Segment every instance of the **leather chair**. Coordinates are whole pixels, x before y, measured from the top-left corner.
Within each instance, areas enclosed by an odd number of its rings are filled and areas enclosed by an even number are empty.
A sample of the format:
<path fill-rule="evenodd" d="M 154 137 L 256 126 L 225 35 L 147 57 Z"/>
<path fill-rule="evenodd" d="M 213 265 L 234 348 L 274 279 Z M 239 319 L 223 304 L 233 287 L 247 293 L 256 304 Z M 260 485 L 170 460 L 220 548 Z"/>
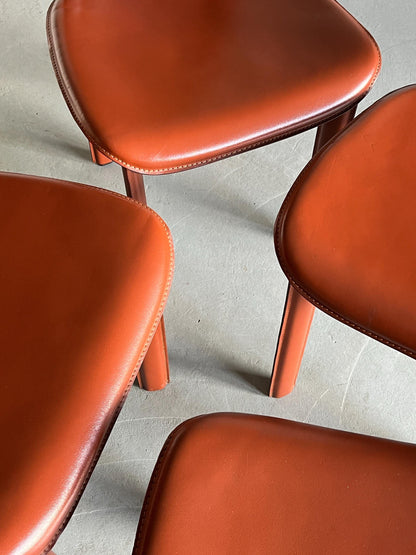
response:
<path fill-rule="evenodd" d="M 0 353 L 2 374 L 0 384 L 0 434 L 3 446 L 0 463 L 0 553 L 34 555 L 48 553 L 70 517 L 82 493 L 149 346 L 161 317 L 172 278 L 173 264 L 172 242 L 166 225 L 153 211 L 124 196 L 92 187 L 44 178 L 0 173 L 0 322 Z"/>
<path fill-rule="evenodd" d="M 315 307 L 344 323 L 411 357 L 416 359 L 416 296 L 415 292 L 416 260 L 414 253 L 416 248 L 414 208 L 416 204 L 415 172 L 416 138 L 416 84 L 390 93 L 364 112 L 314 158 L 300 175 L 285 199 L 276 221 L 275 232 L 276 252 L 281 266 L 289 281 L 289 291 L 279 337 L 270 394 L 278 397 L 288 394 L 294 387 Z"/>
<path fill-rule="evenodd" d="M 416 553 L 416 530 L 414 524 L 416 505 L 416 446 L 408 444 L 318 427 L 264 416 L 230 413 L 205 415 L 186 421 L 174 430 L 167 440 L 157 461 L 145 498 L 132 555 L 170 555 L 177 552 L 183 555 L 232 555 L 313 554 L 362 555 L 366 554 L 389 555 L 393 553 L 409 554 Z"/>
<path fill-rule="evenodd" d="M 318 126 L 314 152 L 352 119 L 357 105 L 370 89 L 380 69 L 380 55 L 377 45 L 367 31 L 334 0 L 210 0 L 139 2 L 133 0 L 55 0 L 48 11 L 47 30 L 52 62 L 62 93 L 75 120 L 89 141 L 93 160 L 101 165 L 113 161 L 122 166 L 127 195 L 145 202 L 143 175 L 166 174 L 193 168 L 273 142 Z M 152 388 L 161 388 L 169 381 L 166 357 L 156 358 L 160 363 Z M 155 335 L 161 347 L 165 344 L 163 328 Z"/>
<path fill-rule="evenodd" d="M 352 555 L 401 553 L 409 555 L 416 552 L 416 530 L 414 524 L 416 509 L 416 446 L 408 444 L 262 416 L 226 413 L 201 416 L 184 422 L 172 432 L 161 451 L 146 493 L 132 555 L 209 554 L 223 555 L 292 553 Z M 416 323 L 414 209 L 416 198 L 413 161 L 416 150 L 416 84 L 391 93 L 362 114 L 342 133 L 328 144 L 306 167 L 285 199 L 277 220 L 275 236 L 278 257 L 290 282 L 289 314 L 293 317 L 283 324 L 280 340 L 302 351 L 310 318 L 304 318 L 316 306 L 349 325 L 411 356 L 416 356 Z M 296 349 L 288 352 L 279 386 L 290 388 L 296 377 Z"/>

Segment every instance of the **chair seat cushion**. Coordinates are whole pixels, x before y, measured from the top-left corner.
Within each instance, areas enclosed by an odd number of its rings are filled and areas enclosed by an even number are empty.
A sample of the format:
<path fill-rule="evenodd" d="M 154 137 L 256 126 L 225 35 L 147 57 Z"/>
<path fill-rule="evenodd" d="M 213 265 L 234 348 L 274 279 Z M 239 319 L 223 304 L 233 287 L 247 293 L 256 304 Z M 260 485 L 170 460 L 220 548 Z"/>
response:
<path fill-rule="evenodd" d="M 312 126 L 341 112 L 361 98 L 372 85 L 380 66 L 379 50 L 370 35 L 334 0 L 222 0 L 218 2 L 203 0 L 161 0 L 157 2 L 128 0 L 55 0 L 48 14 L 48 34 L 53 64 L 63 93 L 78 124 L 93 144 L 108 157 L 127 167 L 143 173 L 168 173 L 208 162 L 269 142 Z"/>
<path fill-rule="evenodd" d="M 177 552 L 183 555 L 300 554 L 334 553 L 345 555 L 368 553 L 386 554 L 397 553 L 413 553 L 416 549 L 416 534 L 414 524 L 416 484 L 415 466 L 416 460 L 415 446 L 267 417 L 228 413 L 198 417 L 182 424 L 171 434 L 160 455 L 146 495 L 133 555 L 170 555 Z"/>
<path fill-rule="evenodd" d="M 40 554 L 54 540 L 73 510 L 135 375 L 164 306 L 172 270 L 172 253 L 169 233 L 161 219 L 149 209 L 120 195 L 91 187 L 47 179 L 0 173 L 0 369 L 0 435 L 3 445 L 0 457 L 0 553 Z"/>
<path fill-rule="evenodd" d="M 277 253 L 281 264 L 292 285 L 311 302 L 336 318 L 385 343 L 411 356 L 416 357 L 416 244 L 415 223 L 416 191 L 415 175 L 416 133 L 416 86 L 409 86 L 390 94 L 367 110 L 306 167 L 289 193 L 278 216 L 275 237 Z"/>

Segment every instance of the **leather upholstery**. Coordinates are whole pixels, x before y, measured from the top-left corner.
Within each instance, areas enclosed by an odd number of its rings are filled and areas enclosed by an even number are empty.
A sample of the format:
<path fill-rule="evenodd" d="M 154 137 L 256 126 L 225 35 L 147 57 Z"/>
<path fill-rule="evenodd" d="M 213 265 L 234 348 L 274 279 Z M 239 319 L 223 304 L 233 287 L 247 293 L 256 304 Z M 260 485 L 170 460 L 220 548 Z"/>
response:
<path fill-rule="evenodd" d="M 363 113 L 340 135 L 313 159 L 301 174 L 286 198 L 276 222 L 275 239 L 279 260 L 291 284 L 309 301 L 336 318 L 385 343 L 411 356 L 416 358 L 416 263 L 415 208 L 416 204 L 415 169 L 416 139 L 416 84 L 397 91 L 385 97 Z"/>
<path fill-rule="evenodd" d="M 183 555 L 300 554 L 334 554 L 338 555 L 412 553 L 416 552 L 416 533 L 414 522 L 416 503 L 416 446 L 262 416 L 226 413 L 199 417 L 185 422 L 171 434 L 160 455 L 146 495 L 133 555 L 170 555 L 176 553 Z"/>
<path fill-rule="evenodd" d="M 377 46 L 365 29 L 334 0 L 176 0 L 145 1 L 127 0 L 54 0 L 48 15 L 48 35 L 53 63 L 63 94 L 76 121 L 90 141 L 106 156 L 126 167 L 142 173 L 170 173 L 209 162 L 282 138 L 318 124 L 339 114 L 360 100 L 370 88 L 379 70 L 380 58 Z"/>
<path fill-rule="evenodd" d="M 170 235 L 163 221 L 151 210 L 118 194 L 72 183 L 12 174 L 0 174 L 0 318 L 1 322 L 0 353 L 2 375 L 0 382 L 0 434 L 3 446 L 0 459 L 0 553 L 33 555 L 49 551 L 75 506 L 132 382 L 162 313 L 172 276 L 173 255 Z"/>

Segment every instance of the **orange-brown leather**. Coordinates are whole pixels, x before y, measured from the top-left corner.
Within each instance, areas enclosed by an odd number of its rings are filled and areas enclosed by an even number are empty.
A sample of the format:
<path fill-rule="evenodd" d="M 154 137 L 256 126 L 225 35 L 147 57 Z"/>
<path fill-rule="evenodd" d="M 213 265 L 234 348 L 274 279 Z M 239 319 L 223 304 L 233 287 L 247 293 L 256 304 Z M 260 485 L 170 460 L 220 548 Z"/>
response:
<path fill-rule="evenodd" d="M 361 99 L 372 85 L 380 66 L 379 51 L 373 39 L 357 21 L 333 0 L 163 0 L 155 1 L 117 0 L 54 0 L 48 15 L 48 34 L 53 64 L 64 96 L 76 121 L 90 141 L 104 154 L 124 166 L 142 173 L 167 173 L 202 164 L 252 148 L 314 126 L 340 113 Z"/>
<path fill-rule="evenodd" d="M 162 450 L 147 492 L 136 539 L 133 555 L 207 555 L 334 554 L 338 555 L 416 553 L 416 530 L 414 524 L 416 505 L 416 446 L 267 417 L 229 413 L 203 416 L 185 422 L 172 433 Z"/>
<path fill-rule="evenodd" d="M 135 375 L 159 320 L 165 303 L 172 275 L 173 256 L 170 235 L 164 223 L 153 211 L 123 196 L 91 187 L 48 179 L 0 173 L 0 317 L 1 323 L 0 346 L 1 371 L 0 388 L 0 435 L 3 446 L 0 461 L 0 553 L 33 555 L 48 551 L 73 510 Z"/>
<path fill-rule="evenodd" d="M 416 193 L 415 180 L 416 130 L 416 85 L 393 92 L 378 102 L 362 114 L 306 167 L 287 196 L 276 222 L 275 240 L 279 260 L 292 285 L 311 302 L 336 318 L 385 343 L 411 356 L 416 357 L 416 251 L 415 220 Z"/>

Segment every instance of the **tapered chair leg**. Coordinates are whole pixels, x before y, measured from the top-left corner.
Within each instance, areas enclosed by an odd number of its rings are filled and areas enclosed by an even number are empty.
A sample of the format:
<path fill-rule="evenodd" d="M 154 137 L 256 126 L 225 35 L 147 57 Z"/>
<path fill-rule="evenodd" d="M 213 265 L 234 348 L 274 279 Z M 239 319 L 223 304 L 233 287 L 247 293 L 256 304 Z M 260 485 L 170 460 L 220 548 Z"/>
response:
<path fill-rule="evenodd" d="M 325 123 L 318 126 L 315 138 L 314 146 L 313 151 L 314 156 L 319 150 L 325 146 L 325 144 L 339 132 L 343 130 L 353 119 L 356 113 L 357 105 L 354 106 L 339 116 Z"/>
<path fill-rule="evenodd" d="M 315 308 L 289 284 L 279 335 L 272 373 L 269 395 L 273 397 L 282 397 L 288 394 L 293 390 L 299 370 Z M 313 152 L 314 155 L 336 134 L 345 128 L 348 123 L 355 117 L 356 105 L 336 118 L 319 126 L 317 130 Z"/>
<path fill-rule="evenodd" d="M 296 380 L 306 344 L 314 313 L 315 307 L 304 298 L 289 284 L 286 300 L 278 341 L 274 363 L 269 394 L 272 397 L 282 397 L 288 394 L 293 390 Z"/>
<path fill-rule="evenodd" d="M 146 390 L 151 391 L 163 389 L 169 382 L 169 366 L 166 343 L 164 320 L 163 315 L 138 373 L 137 380 L 140 387 Z M 127 196 L 131 197 L 145 205 L 147 204 L 143 177 L 141 174 L 122 168 Z"/>
<path fill-rule="evenodd" d="M 92 161 L 96 164 L 101 166 L 106 165 L 112 162 L 112 160 L 108 158 L 97 149 L 95 147 L 90 141 L 89 145 Z"/>
<path fill-rule="evenodd" d="M 164 321 L 162 317 L 140 369 L 137 377 L 138 383 L 141 388 L 149 391 L 153 391 L 163 389 L 169 382 L 169 367 L 166 343 L 165 330 Z"/>

